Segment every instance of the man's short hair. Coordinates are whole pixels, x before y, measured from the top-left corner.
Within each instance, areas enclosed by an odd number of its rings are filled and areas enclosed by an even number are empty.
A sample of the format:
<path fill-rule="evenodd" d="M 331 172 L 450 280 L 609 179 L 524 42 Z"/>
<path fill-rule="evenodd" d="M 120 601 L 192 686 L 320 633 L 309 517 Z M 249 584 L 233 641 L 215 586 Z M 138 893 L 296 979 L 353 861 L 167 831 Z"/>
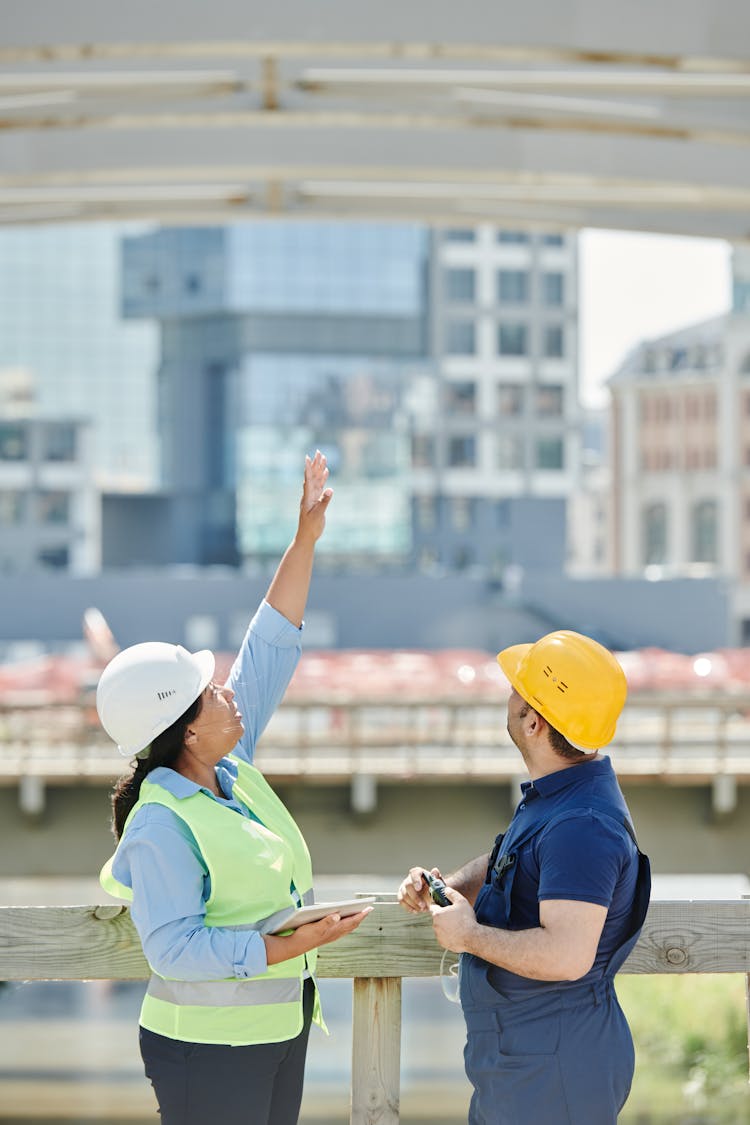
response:
<path fill-rule="evenodd" d="M 575 747 L 566 739 L 564 735 L 555 728 L 545 719 L 548 729 L 548 733 L 550 744 L 555 752 L 559 756 L 566 760 L 576 761 L 586 756 L 586 751 L 579 750 Z M 535 709 L 528 703 L 524 700 L 524 705 L 519 713 L 521 718 L 525 718 L 529 710 Z"/>

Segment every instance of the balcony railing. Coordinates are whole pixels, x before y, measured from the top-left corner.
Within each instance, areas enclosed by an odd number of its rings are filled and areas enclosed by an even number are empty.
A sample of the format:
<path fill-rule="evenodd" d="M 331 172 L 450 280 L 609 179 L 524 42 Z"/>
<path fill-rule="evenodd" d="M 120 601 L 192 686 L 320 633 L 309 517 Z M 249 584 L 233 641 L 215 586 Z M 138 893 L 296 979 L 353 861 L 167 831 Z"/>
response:
<path fill-rule="evenodd" d="M 506 702 L 462 698 L 353 699 L 335 700 L 286 700 L 273 718 L 258 745 L 257 762 L 270 778 L 340 782 L 365 774 L 384 781 L 429 777 L 434 781 L 504 780 L 516 777 L 520 771 L 519 757 L 506 732 Z M 727 774 L 739 780 L 750 780 L 750 694 L 683 695 L 657 693 L 631 696 L 619 724 L 616 740 L 608 750 L 621 777 L 637 780 L 657 776 L 673 781 L 702 782 Z M 102 733 L 91 706 L 57 705 L 15 705 L 0 702 L 0 786 L 29 776 L 57 784 L 109 782 L 128 768 Z"/>

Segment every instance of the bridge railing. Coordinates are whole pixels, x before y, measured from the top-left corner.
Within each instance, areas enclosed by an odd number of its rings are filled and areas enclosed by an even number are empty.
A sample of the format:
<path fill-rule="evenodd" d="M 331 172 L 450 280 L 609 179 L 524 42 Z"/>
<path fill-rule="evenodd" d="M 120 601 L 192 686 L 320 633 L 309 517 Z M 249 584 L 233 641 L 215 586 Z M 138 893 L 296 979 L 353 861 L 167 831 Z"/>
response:
<path fill-rule="evenodd" d="M 401 982 L 404 977 L 438 976 L 443 958 L 428 917 L 406 914 L 391 898 L 387 901 L 381 900 L 355 933 L 319 951 L 318 976 L 353 979 L 353 1020 L 351 1125 L 396 1125 L 399 1121 L 400 1077 Z M 0 908 L 0 980 L 139 980 L 148 976 L 148 968 L 126 906 L 113 904 L 88 906 Z M 746 988 L 750 987 L 750 900 L 706 902 L 652 901 L 639 942 L 622 971 L 642 974 L 745 973 Z"/>
<path fill-rule="evenodd" d="M 339 781 L 363 775 L 384 780 L 429 777 L 434 781 L 460 779 L 504 780 L 519 773 L 519 757 L 506 732 L 506 702 L 487 698 L 332 699 L 287 699 L 271 721 L 258 746 L 258 764 L 270 777 Z M 705 781 L 721 775 L 750 780 L 750 694 L 715 693 L 680 695 L 663 693 L 633 694 L 620 721 L 616 740 L 608 750 L 621 777 L 637 779 L 663 776 L 672 780 Z M 78 782 L 107 783 L 122 772 L 124 764 L 101 731 L 91 707 L 42 704 L 23 706 L 0 702 L 0 784 L 14 784 L 24 776 L 60 784 Z"/>

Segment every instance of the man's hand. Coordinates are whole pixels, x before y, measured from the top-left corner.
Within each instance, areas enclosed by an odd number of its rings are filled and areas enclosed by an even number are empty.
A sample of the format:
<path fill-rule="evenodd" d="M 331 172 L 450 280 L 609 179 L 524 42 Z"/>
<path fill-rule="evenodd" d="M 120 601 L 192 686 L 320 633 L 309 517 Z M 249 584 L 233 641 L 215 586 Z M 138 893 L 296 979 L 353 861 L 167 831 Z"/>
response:
<path fill-rule="evenodd" d="M 325 456 L 318 450 L 313 458 L 306 456 L 302 499 L 300 503 L 299 532 L 315 541 L 322 535 L 325 525 L 325 514 L 333 493 L 331 489 L 325 487 L 329 472 Z"/>
<path fill-rule="evenodd" d="M 470 902 L 457 891 L 450 887 L 446 887 L 446 894 L 452 905 L 445 908 L 434 904 L 429 907 L 432 918 L 435 935 L 439 943 L 443 948 L 459 953 L 468 951 L 468 944 L 478 927 L 474 910 Z"/>
<path fill-rule="evenodd" d="M 421 867 L 412 867 L 400 886 L 397 895 L 399 904 L 410 912 L 416 913 L 425 912 L 429 909 L 431 900 L 427 886 L 422 877 L 422 872 L 428 869 Z M 430 873 L 442 879 L 440 871 L 436 868 L 432 868 Z"/>

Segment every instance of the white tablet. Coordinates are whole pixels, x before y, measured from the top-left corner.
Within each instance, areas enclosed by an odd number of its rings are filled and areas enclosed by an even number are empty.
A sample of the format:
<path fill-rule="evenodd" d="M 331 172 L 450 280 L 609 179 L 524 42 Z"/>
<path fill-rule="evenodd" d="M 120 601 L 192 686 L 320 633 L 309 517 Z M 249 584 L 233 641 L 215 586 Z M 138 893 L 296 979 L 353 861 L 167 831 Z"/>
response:
<path fill-rule="evenodd" d="M 280 918 L 271 933 L 277 933 L 296 928 L 307 923 L 318 921 L 329 914 L 337 913 L 344 917 L 358 913 L 367 906 L 372 904 L 376 901 L 375 896 L 367 896 L 362 898 L 329 902 L 320 902 L 297 909 L 285 919 Z"/>

